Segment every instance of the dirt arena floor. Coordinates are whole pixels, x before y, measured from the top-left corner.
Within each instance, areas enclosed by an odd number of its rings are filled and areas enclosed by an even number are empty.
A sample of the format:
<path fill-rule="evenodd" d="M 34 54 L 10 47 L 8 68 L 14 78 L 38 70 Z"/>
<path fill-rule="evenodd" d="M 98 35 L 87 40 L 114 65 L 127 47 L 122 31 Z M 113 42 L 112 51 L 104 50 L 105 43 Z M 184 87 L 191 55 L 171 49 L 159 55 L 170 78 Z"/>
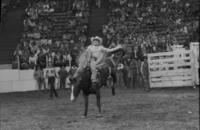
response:
<path fill-rule="evenodd" d="M 102 96 L 102 114 L 99 116 L 96 105 L 96 100 L 95 96 L 90 96 L 90 98 L 88 118 L 84 119 L 80 118 L 83 113 L 84 107 L 82 95 L 80 95 L 77 101 L 72 104 L 69 100 L 69 90 L 60 90 L 58 91 L 60 98 L 55 98 L 52 100 L 48 100 L 48 93 L 38 92 L 12 93 L 4 94 L 0 94 L 0 130 L 199 130 L 199 89 L 185 88 L 180 88 L 154 89 L 148 92 L 138 89 L 137 90 L 117 88 L 117 95 L 112 97 L 110 88 L 104 88 L 101 90 Z"/>

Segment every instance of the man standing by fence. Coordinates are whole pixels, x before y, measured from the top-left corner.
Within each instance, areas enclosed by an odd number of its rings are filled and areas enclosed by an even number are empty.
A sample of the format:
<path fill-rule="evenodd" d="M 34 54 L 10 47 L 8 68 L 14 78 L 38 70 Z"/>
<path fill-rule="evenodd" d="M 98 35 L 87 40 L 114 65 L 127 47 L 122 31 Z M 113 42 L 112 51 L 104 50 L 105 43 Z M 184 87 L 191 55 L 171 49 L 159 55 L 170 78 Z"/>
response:
<path fill-rule="evenodd" d="M 55 81 L 56 73 L 54 69 L 50 69 L 47 71 L 48 83 L 49 87 L 50 85 L 50 92 L 49 95 L 51 100 L 53 97 L 53 95 L 54 93 L 57 98 L 58 96 L 58 95 L 55 89 Z"/>
<path fill-rule="evenodd" d="M 58 73 L 60 78 L 60 89 L 64 89 L 66 86 L 66 79 L 68 75 L 67 69 L 66 71 L 64 66 L 62 66 Z"/>
<path fill-rule="evenodd" d="M 40 67 L 41 66 L 36 66 L 34 73 L 34 77 L 37 82 L 39 90 L 42 90 L 42 84 L 44 86 L 44 90 L 46 90 L 46 88 L 44 83 L 44 79 L 43 72 Z"/>
<path fill-rule="evenodd" d="M 145 90 L 149 90 L 149 76 L 148 63 L 146 55 L 144 58 L 144 62 L 142 66 L 142 77 L 143 85 Z"/>
<path fill-rule="evenodd" d="M 137 74 L 137 61 L 135 57 L 132 59 L 131 58 L 130 67 L 130 79 L 131 77 L 130 82 L 130 87 L 135 88 L 136 88 L 136 84 Z"/>

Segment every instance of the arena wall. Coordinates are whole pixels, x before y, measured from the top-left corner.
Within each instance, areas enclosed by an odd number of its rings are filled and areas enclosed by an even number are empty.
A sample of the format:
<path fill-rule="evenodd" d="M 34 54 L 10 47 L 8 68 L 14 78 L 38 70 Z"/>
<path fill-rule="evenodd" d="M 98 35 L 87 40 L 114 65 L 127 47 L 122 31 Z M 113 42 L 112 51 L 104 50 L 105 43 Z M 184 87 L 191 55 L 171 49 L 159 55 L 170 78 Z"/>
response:
<path fill-rule="evenodd" d="M 16 92 L 33 91 L 37 90 L 39 89 L 36 81 L 33 76 L 34 72 L 34 70 L 16 70 L 10 69 L 12 70 L 7 69 L 5 70 L 0 70 L 0 93 Z M 60 85 L 59 83 L 60 79 L 58 78 L 56 78 L 55 83 L 55 88 L 58 89 Z M 69 80 L 67 77 L 66 82 L 66 88 L 69 88 Z M 56 67 L 58 68 L 49 68 L 51 69 L 55 69 L 57 74 L 60 69 L 60 68 Z M 45 83 L 47 87 L 48 85 L 48 79 L 45 79 Z M 69 67 L 66 67 L 66 70 L 69 71 Z M 44 73 L 46 69 L 47 70 L 46 68 L 44 71 Z M 44 75 L 45 77 L 45 74 Z"/>
<path fill-rule="evenodd" d="M 33 70 L 0 70 L 0 93 L 15 92 L 32 91 L 37 90 L 37 84 L 35 80 L 34 79 L 33 74 Z"/>

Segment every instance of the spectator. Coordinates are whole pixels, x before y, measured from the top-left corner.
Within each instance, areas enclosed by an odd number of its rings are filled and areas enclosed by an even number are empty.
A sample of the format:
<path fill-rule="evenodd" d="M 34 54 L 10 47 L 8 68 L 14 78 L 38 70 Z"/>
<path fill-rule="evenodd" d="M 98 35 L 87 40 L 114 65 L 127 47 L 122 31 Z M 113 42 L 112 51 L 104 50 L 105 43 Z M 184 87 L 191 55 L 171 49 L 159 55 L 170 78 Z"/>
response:
<path fill-rule="evenodd" d="M 69 61 L 69 66 L 73 65 L 72 64 L 72 58 L 70 54 L 70 52 L 67 56 L 67 60 Z"/>
<path fill-rule="evenodd" d="M 130 87 L 135 88 L 136 88 L 136 84 L 137 74 L 137 63 L 136 58 L 135 58 L 131 59 L 131 60 L 129 68 L 130 66 L 130 79 L 131 77 L 130 83 Z"/>
<path fill-rule="evenodd" d="M 124 80 L 123 73 L 124 65 L 120 62 L 117 67 L 117 80 L 118 78 L 117 82 L 117 86 L 120 87 L 124 85 L 125 84 L 123 78 Z"/>
<path fill-rule="evenodd" d="M 126 87 L 129 87 L 129 81 L 130 79 L 129 74 L 130 70 L 129 69 L 129 65 L 127 57 L 125 58 L 123 58 L 123 62 L 124 68 L 123 67 L 122 72 L 124 84 Z"/>
<path fill-rule="evenodd" d="M 48 70 L 47 74 L 48 80 L 48 84 L 50 87 L 50 89 L 49 96 L 51 100 L 53 97 L 53 93 L 57 98 L 58 96 L 58 94 L 55 88 L 55 82 L 56 74 L 55 70 Z"/>
<path fill-rule="evenodd" d="M 143 83 L 142 81 L 144 88 L 144 89 L 148 91 L 149 89 L 149 76 L 148 63 L 147 58 L 145 55 L 144 62 L 144 63 L 142 67 L 142 79 Z"/>
<path fill-rule="evenodd" d="M 44 90 L 46 90 L 46 88 L 44 83 L 44 79 L 43 72 L 40 67 L 41 66 L 36 66 L 34 73 L 34 77 L 37 82 L 38 87 L 41 92 L 42 88 L 42 84 L 44 86 Z"/>
<path fill-rule="evenodd" d="M 37 62 L 37 54 L 33 55 L 35 54 L 33 54 L 29 56 L 29 65 L 31 69 L 32 67 L 32 69 L 36 66 Z"/>
<path fill-rule="evenodd" d="M 66 88 L 66 79 L 68 75 L 68 72 L 66 71 L 64 66 L 62 66 L 58 73 L 60 78 L 60 87 L 61 89 Z"/>

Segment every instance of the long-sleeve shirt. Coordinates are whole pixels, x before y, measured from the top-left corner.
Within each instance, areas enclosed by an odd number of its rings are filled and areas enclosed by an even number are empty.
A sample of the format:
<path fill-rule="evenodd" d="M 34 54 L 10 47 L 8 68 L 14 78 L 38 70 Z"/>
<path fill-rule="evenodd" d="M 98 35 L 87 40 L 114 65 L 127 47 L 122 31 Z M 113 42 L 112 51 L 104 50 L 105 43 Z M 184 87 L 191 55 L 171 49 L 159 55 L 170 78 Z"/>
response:
<path fill-rule="evenodd" d="M 105 64 L 106 56 L 107 53 L 111 53 L 118 50 L 122 48 L 122 47 L 119 46 L 111 49 L 106 48 L 102 46 L 97 46 L 92 45 L 88 46 L 87 50 L 83 52 L 80 56 L 78 61 L 79 63 L 79 65 L 74 75 L 75 78 L 77 76 L 79 72 L 81 72 L 83 68 L 89 64 L 91 66 L 89 67 L 97 68 L 103 66 Z"/>
<path fill-rule="evenodd" d="M 88 45 L 87 51 L 89 55 L 88 56 L 88 62 L 96 65 L 97 66 L 101 66 L 105 60 L 106 56 L 107 53 L 111 53 L 120 49 L 122 48 L 119 46 L 111 49 L 103 47 L 104 46 L 98 46 L 90 45 L 89 47 Z"/>

